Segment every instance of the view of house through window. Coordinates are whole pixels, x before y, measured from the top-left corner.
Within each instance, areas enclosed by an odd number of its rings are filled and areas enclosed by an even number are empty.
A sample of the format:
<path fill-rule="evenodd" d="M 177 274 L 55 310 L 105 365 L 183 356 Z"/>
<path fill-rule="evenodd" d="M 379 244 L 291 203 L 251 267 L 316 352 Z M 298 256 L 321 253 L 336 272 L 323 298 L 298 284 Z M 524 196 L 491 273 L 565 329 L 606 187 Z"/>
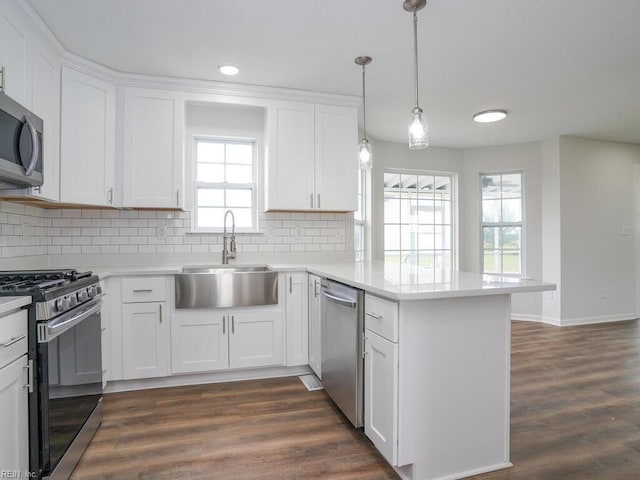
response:
<path fill-rule="evenodd" d="M 453 175 L 388 171 L 384 173 L 384 256 L 386 261 L 413 264 L 431 268 L 452 268 L 454 260 L 454 242 Z"/>
<path fill-rule="evenodd" d="M 485 174 L 481 175 L 482 207 L 482 232 L 483 244 L 482 249 L 483 273 L 489 273 L 519 275 L 523 273 L 523 251 L 522 247 L 523 229 L 523 212 L 522 173 Z"/>
<path fill-rule="evenodd" d="M 256 227 L 255 155 L 256 147 L 256 140 L 243 140 L 194 137 L 194 228 L 199 231 L 216 230 L 223 228 L 225 210 L 233 210 L 236 228 L 250 230 Z"/>

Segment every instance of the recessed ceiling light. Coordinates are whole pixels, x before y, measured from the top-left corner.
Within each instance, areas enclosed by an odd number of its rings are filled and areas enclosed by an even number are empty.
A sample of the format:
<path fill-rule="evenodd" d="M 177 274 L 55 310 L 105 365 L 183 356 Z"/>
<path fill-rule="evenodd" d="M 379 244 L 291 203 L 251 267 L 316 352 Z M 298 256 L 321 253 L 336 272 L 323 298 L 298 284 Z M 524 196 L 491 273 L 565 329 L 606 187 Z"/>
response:
<path fill-rule="evenodd" d="M 223 65 L 218 67 L 219 70 L 222 74 L 227 75 L 235 75 L 239 73 L 239 71 L 238 67 L 231 65 Z"/>
<path fill-rule="evenodd" d="M 480 123 L 489 123 L 498 121 L 502 120 L 507 117 L 507 112 L 504 110 L 494 109 L 483 111 L 477 113 L 473 115 L 473 121 Z"/>

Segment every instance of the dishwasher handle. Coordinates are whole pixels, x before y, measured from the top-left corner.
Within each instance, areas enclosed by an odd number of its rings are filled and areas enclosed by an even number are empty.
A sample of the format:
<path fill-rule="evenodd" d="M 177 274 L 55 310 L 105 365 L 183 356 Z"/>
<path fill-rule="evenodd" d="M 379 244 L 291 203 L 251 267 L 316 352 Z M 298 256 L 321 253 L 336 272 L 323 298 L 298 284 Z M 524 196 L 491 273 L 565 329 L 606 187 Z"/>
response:
<path fill-rule="evenodd" d="M 347 299 L 336 296 L 328 293 L 323 289 L 321 292 L 324 297 L 328 300 L 339 304 L 353 308 L 356 308 L 357 304 L 356 302 L 350 299 Z"/>

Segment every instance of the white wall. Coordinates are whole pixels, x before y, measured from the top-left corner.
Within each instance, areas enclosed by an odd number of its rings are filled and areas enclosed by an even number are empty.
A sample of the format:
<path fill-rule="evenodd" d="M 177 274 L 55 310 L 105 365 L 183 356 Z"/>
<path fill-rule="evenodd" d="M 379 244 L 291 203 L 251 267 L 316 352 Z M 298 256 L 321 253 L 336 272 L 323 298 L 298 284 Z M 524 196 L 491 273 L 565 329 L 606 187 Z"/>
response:
<path fill-rule="evenodd" d="M 510 171 L 523 172 L 524 214 L 525 221 L 523 241 L 525 249 L 524 264 L 524 273 L 527 278 L 542 279 L 541 192 L 541 144 L 537 142 L 521 144 L 471 149 L 464 150 L 464 172 L 461 182 L 461 191 L 465 193 L 461 208 L 465 213 L 463 234 L 460 238 L 460 269 L 472 272 L 481 272 L 481 229 L 480 206 L 481 193 L 480 186 L 480 174 Z M 539 319 L 541 312 L 541 295 L 537 293 L 515 294 L 512 299 L 512 311 L 514 317 L 525 319 Z"/>
<path fill-rule="evenodd" d="M 640 146 L 567 137 L 560 137 L 559 147 L 560 169 L 561 241 L 562 324 L 581 323 L 636 318 L 636 248 L 634 235 L 636 218 L 634 177 L 635 167 L 640 161 Z M 623 226 L 628 226 L 629 234 L 623 234 Z"/>

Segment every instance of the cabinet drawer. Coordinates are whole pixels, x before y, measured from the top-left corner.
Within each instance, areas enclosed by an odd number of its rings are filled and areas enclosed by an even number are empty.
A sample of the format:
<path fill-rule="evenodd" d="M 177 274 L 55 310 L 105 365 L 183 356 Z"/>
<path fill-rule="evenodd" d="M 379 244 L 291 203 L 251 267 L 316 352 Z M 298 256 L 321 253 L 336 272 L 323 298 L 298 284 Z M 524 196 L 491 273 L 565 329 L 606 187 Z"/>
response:
<path fill-rule="evenodd" d="M 158 277 L 150 276 L 144 276 L 140 277 L 126 277 L 122 279 L 122 303 L 148 302 L 161 302 L 166 300 L 166 279 L 162 276 Z"/>
<path fill-rule="evenodd" d="M 26 310 L 21 310 L 0 318 L 0 368 L 8 364 L 27 352 L 28 348 L 27 343 L 27 326 L 28 322 Z"/>
<path fill-rule="evenodd" d="M 387 339 L 393 342 L 398 342 L 398 303 L 367 294 L 365 296 L 365 328 L 370 330 Z"/>

